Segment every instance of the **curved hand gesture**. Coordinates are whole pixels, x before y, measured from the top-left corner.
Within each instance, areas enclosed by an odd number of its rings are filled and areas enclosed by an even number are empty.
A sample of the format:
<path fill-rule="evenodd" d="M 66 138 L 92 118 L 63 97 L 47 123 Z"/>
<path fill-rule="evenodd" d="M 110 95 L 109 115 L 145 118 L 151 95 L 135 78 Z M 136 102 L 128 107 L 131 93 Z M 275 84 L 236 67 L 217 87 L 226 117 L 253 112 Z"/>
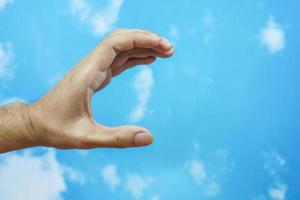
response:
<path fill-rule="evenodd" d="M 113 77 L 118 75 L 125 70 L 140 64 L 149 64 L 155 61 L 156 57 L 161 57 L 165 58 L 173 55 L 173 46 L 166 40 L 153 33 L 140 30 L 131 30 L 121 29 L 113 32 L 106 38 L 86 57 L 69 72 L 58 84 L 55 88 L 34 104 L 32 106 L 32 112 L 34 136 L 32 136 L 38 145 L 49 146 L 60 148 L 78 148 L 82 149 L 104 147 L 116 147 L 121 148 L 125 147 L 144 146 L 152 143 L 152 136 L 147 129 L 136 126 L 107 127 L 103 125 L 96 123 L 92 116 L 91 107 L 91 99 L 94 93 L 105 87 Z"/>

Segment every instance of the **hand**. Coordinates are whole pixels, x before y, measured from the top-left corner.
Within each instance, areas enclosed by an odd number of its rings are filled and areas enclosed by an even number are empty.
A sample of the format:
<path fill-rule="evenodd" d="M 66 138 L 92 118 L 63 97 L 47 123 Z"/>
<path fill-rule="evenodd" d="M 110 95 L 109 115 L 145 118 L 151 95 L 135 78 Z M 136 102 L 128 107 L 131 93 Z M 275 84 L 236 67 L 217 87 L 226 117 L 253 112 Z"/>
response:
<path fill-rule="evenodd" d="M 110 82 L 112 77 L 117 76 L 125 70 L 140 64 L 150 64 L 158 57 L 166 58 L 173 54 L 173 46 L 166 40 L 153 33 L 141 30 L 133 30 L 121 29 L 113 32 L 106 38 L 86 57 L 78 64 L 60 81 L 56 87 L 37 102 L 29 106 L 31 121 L 30 139 L 34 146 L 49 146 L 59 148 L 76 148 L 83 149 L 105 147 L 115 147 L 119 148 L 141 146 L 152 144 L 152 136 L 148 130 L 142 127 L 134 126 L 107 127 L 103 125 L 96 123 L 92 116 L 91 99 L 94 93 L 102 89 Z"/>

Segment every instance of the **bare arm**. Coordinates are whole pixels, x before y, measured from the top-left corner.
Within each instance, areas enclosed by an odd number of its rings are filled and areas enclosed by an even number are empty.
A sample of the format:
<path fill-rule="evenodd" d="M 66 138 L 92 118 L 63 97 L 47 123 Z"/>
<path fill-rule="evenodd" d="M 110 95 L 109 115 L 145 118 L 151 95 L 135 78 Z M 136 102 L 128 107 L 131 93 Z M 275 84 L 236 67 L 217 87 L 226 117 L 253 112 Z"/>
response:
<path fill-rule="evenodd" d="M 70 149 L 74 148 L 83 149 L 107 147 L 114 147 L 118 148 L 144 146 L 152 143 L 152 136 L 148 130 L 142 127 L 129 125 L 116 127 L 108 127 L 98 123 L 94 120 L 91 110 L 91 99 L 94 93 L 101 90 L 110 82 L 111 78 L 120 74 L 125 70 L 140 64 L 149 64 L 155 61 L 156 57 L 166 58 L 173 54 L 173 47 L 168 41 L 153 33 L 141 30 L 136 30 L 120 29 L 112 33 L 106 38 L 87 56 L 81 61 L 50 91 L 43 97 L 35 103 L 28 105 L 20 103 L 14 103 L 0 109 L 0 153 L 23 148 L 35 146 L 48 146 L 65 149 Z M 101 106 L 110 106 L 108 105 L 98 105 Z"/>
<path fill-rule="evenodd" d="M 34 140 L 33 136 L 34 136 L 33 122 L 31 121 L 30 110 L 29 106 L 22 103 L 13 103 L 1 108 L 0 109 L 0 153 L 6 152 L 10 151 L 24 148 L 34 146 Z"/>

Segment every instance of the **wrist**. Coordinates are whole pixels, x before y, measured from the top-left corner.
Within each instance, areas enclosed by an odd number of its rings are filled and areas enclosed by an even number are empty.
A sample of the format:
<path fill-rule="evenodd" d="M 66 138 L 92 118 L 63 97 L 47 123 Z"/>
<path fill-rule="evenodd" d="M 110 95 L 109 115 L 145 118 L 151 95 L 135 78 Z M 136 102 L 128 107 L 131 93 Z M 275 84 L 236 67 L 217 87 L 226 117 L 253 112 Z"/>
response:
<path fill-rule="evenodd" d="M 20 128 L 22 131 L 22 133 L 24 140 L 30 147 L 39 145 L 39 140 L 37 128 L 36 120 L 34 117 L 34 112 L 35 112 L 32 104 L 18 103 L 17 103 L 19 107 L 20 115 L 22 119 L 21 120 Z"/>
<path fill-rule="evenodd" d="M 29 147 L 36 146 L 36 134 L 34 126 L 32 119 L 31 106 L 23 103 L 13 103 L 9 104 L 1 109 L 1 113 L 0 140 L 1 145 L 0 151 L 3 152 L 2 148 L 9 150 L 15 150 L 24 148 Z"/>

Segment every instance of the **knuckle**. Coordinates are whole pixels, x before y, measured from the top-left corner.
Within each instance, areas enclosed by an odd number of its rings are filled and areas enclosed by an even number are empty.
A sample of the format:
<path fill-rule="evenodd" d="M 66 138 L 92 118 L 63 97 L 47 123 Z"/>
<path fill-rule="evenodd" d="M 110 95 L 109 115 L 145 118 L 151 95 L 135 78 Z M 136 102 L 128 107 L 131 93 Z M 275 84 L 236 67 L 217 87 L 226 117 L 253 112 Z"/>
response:
<path fill-rule="evenodd" d="M 102 46 L 111 48 L 113 45 L 113 40 L 112 36 L 108 36 L 110 37 L 105 38 L 101 43 Z"/>
<path fill-rule="evenodd" d="M 103 47 L 110 48 L 110 49 L 113 48 L 114 50 L 114 47 L 118 45 L 119 41 L 119 36 L 115 34 L 111 34 L 113 35 L 110 35 L 101 42 L 101 44 Z"/>
<path fill-rule="evenodd" d="M 125 148 L 129 146 L 127 141 L 129 140 L 125 137 L 117 136 L 115 136 L 113 141 L 113 145 L 117 148 Z"/>

